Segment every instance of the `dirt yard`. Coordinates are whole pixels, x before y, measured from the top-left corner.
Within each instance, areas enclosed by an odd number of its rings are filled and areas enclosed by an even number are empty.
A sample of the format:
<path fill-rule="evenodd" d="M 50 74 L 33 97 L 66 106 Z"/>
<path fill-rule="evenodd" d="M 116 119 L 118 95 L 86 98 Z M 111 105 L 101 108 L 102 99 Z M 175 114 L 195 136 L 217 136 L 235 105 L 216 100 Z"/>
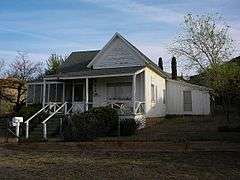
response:
<path fill-rule="evenodd" d="M 4 144 L 0 145 L 0 179 L 217 179 L 240 179 L 240 133 L 229 133 L 221 134 L 216 131 L 216 125 L 212 120 L 180 119 L 171 119 L 171 121 L 167 120 L 160 121 L 157 125 L 145 129 L 140 131 L 134 136 L 130 137 L 112 138 L 101 138 L 94 142 L 67 142 L 28 143 L 12 144 Z"/>

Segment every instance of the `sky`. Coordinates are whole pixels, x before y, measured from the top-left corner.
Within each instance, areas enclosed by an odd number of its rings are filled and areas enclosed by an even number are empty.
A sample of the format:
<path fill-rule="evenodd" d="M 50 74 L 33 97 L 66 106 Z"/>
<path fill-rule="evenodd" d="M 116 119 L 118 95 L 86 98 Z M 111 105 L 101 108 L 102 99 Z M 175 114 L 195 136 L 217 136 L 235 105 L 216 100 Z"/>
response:
<path fill-rule="evenodd" d="M 0 59 L 4 59 L 8 65 L 15 59 L 17 51 L 23 51 L 28 52 L 30 58 L 35 62 L 44 61 L 53 53 L 56 53 L 65 56 L 69 55 L 72 51 L 101 49 L 111 38 L 115 32 L 118 32 L 133 44 L 146 55 L 155 62 L 162 56 L 165 70 L 169 71 L 170 67 L 170 60 L 172 56 L 167 50 L 173 40 L 181 30 L 180 26 L 183 21 L 184 15 L 191 13 L 196 15 L 221 13 L 220 14 L 231 27 L 231 34 L 236 46 L 236 55 L 240 54 L 238 50 L 240 46 L 240 1 L 238 0 L 135 0 L 0 0 Z"/>

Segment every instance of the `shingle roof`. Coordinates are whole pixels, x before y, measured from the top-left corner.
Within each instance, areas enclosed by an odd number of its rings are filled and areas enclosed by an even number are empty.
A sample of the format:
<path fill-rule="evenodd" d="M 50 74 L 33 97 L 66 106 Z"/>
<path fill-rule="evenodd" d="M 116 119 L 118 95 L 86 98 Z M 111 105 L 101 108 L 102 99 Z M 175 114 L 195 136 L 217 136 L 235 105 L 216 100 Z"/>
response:
<path fill-rule="evenodd" d="M 76 75 L 77 73 L 79 76 L 85 74 L 89 75 L 89 73 L 98 73 L 101 71 L 99 70 L 94 71 L 89 67 L 90 68 L 87 67 L 94 58 L 100 51 L 101 50 L 94 50 L 92 51 L 84 51 L 72 52 L 65 62 L 62 66 L 60 72 L 60 76 L 63 76 L 65 73 L 67 77 L 68 75 L 72 73 Z M 138 52 L 142 58 L 143 56 L 143 58 L 145 62 L 145 66 L 146 66 L 152 69 L 164 77 L 168 77 L 166 73 L 160 69 L 157 65 L 146 56 L 133 45 L 118 33 L 116 33 L 116 36 L 118 36 L 130 45 L 133 49 Z M 100 70 L 104 72 L 105 71 L 110 73 L 116 71 L 116 72 L 120 71 L 124 69 L 124 72 L 133 68 L 116 68 L 109 70 L 106 69 Z M 57 75 L 51 75 L 58 77 L 59 75 L 55 74 Z M 134 66 L 133 69 L 135 68 Z"/>
<path fill-rule="evenodd" d="M 137 66 L 133 67 L 127 67 L 113 68 L 95 69 L 90 69 L 90 68 L 76 72 L 62 73 L 63 74 L 53 75 L 48 75 L 47 78 L 51 78 L 54 77 L 58 78 L 75 77 L 87 77 L 85 76 L 92 77 L 106 75 L 126 74 L 132 74 L 144 68 L 143 66 Z"/>
<path fill-rule="evenodd" d="M 81 70 L 85 70 L 92 59 L 98 54 L 99 50 L 93 50 L 91 51 L 82 51 L 72 52 L 70 55 L 63 64 L 61 68 L 60 73 L 76 72 Z"/>

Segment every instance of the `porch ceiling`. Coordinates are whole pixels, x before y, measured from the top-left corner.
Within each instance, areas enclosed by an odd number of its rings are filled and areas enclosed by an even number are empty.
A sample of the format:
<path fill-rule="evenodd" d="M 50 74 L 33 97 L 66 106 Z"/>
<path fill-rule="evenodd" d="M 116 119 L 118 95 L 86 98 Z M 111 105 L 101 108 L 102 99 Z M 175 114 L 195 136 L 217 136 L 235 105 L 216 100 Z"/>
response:
<path fill-rule="evenodd" d="M 53 75 L 49 75 L 44 78 L 44 79 L 48 80 L 61 79 L 72 79 L 79 78 L 79 79 L 83 78 L 87 78 L 87 77 L 91 78 L 100 77 L 117 76 L 132 75 L 138 71 L 143 69 L 145 67 L 141 66 L 138 66 L 134 67 L 129 67 L 113 68 L 95 69 L 82 70 L 78 72 L 60 73 L 62 74 Z"/>

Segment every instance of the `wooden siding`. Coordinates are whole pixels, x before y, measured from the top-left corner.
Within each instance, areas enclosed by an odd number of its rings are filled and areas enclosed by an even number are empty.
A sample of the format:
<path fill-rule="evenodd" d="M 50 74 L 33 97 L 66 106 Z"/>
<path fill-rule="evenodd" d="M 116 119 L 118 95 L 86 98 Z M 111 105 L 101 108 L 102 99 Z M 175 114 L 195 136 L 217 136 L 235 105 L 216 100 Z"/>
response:
<path fill-rule="evenodd" d="M 109 45 L 103 53 L 96 61 L 93 65 L 94 70 L 95 69 L 108 68 L 125 67 L 140 66 L 144 65 L 143 61 L 141 60 L 140 59 L 136 53 L 121 39 L 118 37 L 116 37 Z"/>
<path fill-rule="evenodd" d="M 160 76 L 149 68 L 145 68 L 145 98 L 146 116 L 149 117 L 161 117 L 166 115 L 166 106 L 163 102 L 163 90 L 166 89 L 165 84 L 165 79 Z M 157 90 L 156 94 L 157 94 L 156 102 L 152 102 L 151 99 L 151 84 L 153 84 L 156 86 Z"/>
<path fill-rule="evenodd" d="M 190 84 L 189 85 L 181 83 L 182 82 L 167 81 L 167 114 L 182 115 L 182 114 L 193 115 L 208 115 L 210 112 L 210 97 L 208 91 L 199 89 L 195 87 Z M 184 111 L 183 92 L 185 91 L 191 91 L 192 97 L 192 111 Z"/>

